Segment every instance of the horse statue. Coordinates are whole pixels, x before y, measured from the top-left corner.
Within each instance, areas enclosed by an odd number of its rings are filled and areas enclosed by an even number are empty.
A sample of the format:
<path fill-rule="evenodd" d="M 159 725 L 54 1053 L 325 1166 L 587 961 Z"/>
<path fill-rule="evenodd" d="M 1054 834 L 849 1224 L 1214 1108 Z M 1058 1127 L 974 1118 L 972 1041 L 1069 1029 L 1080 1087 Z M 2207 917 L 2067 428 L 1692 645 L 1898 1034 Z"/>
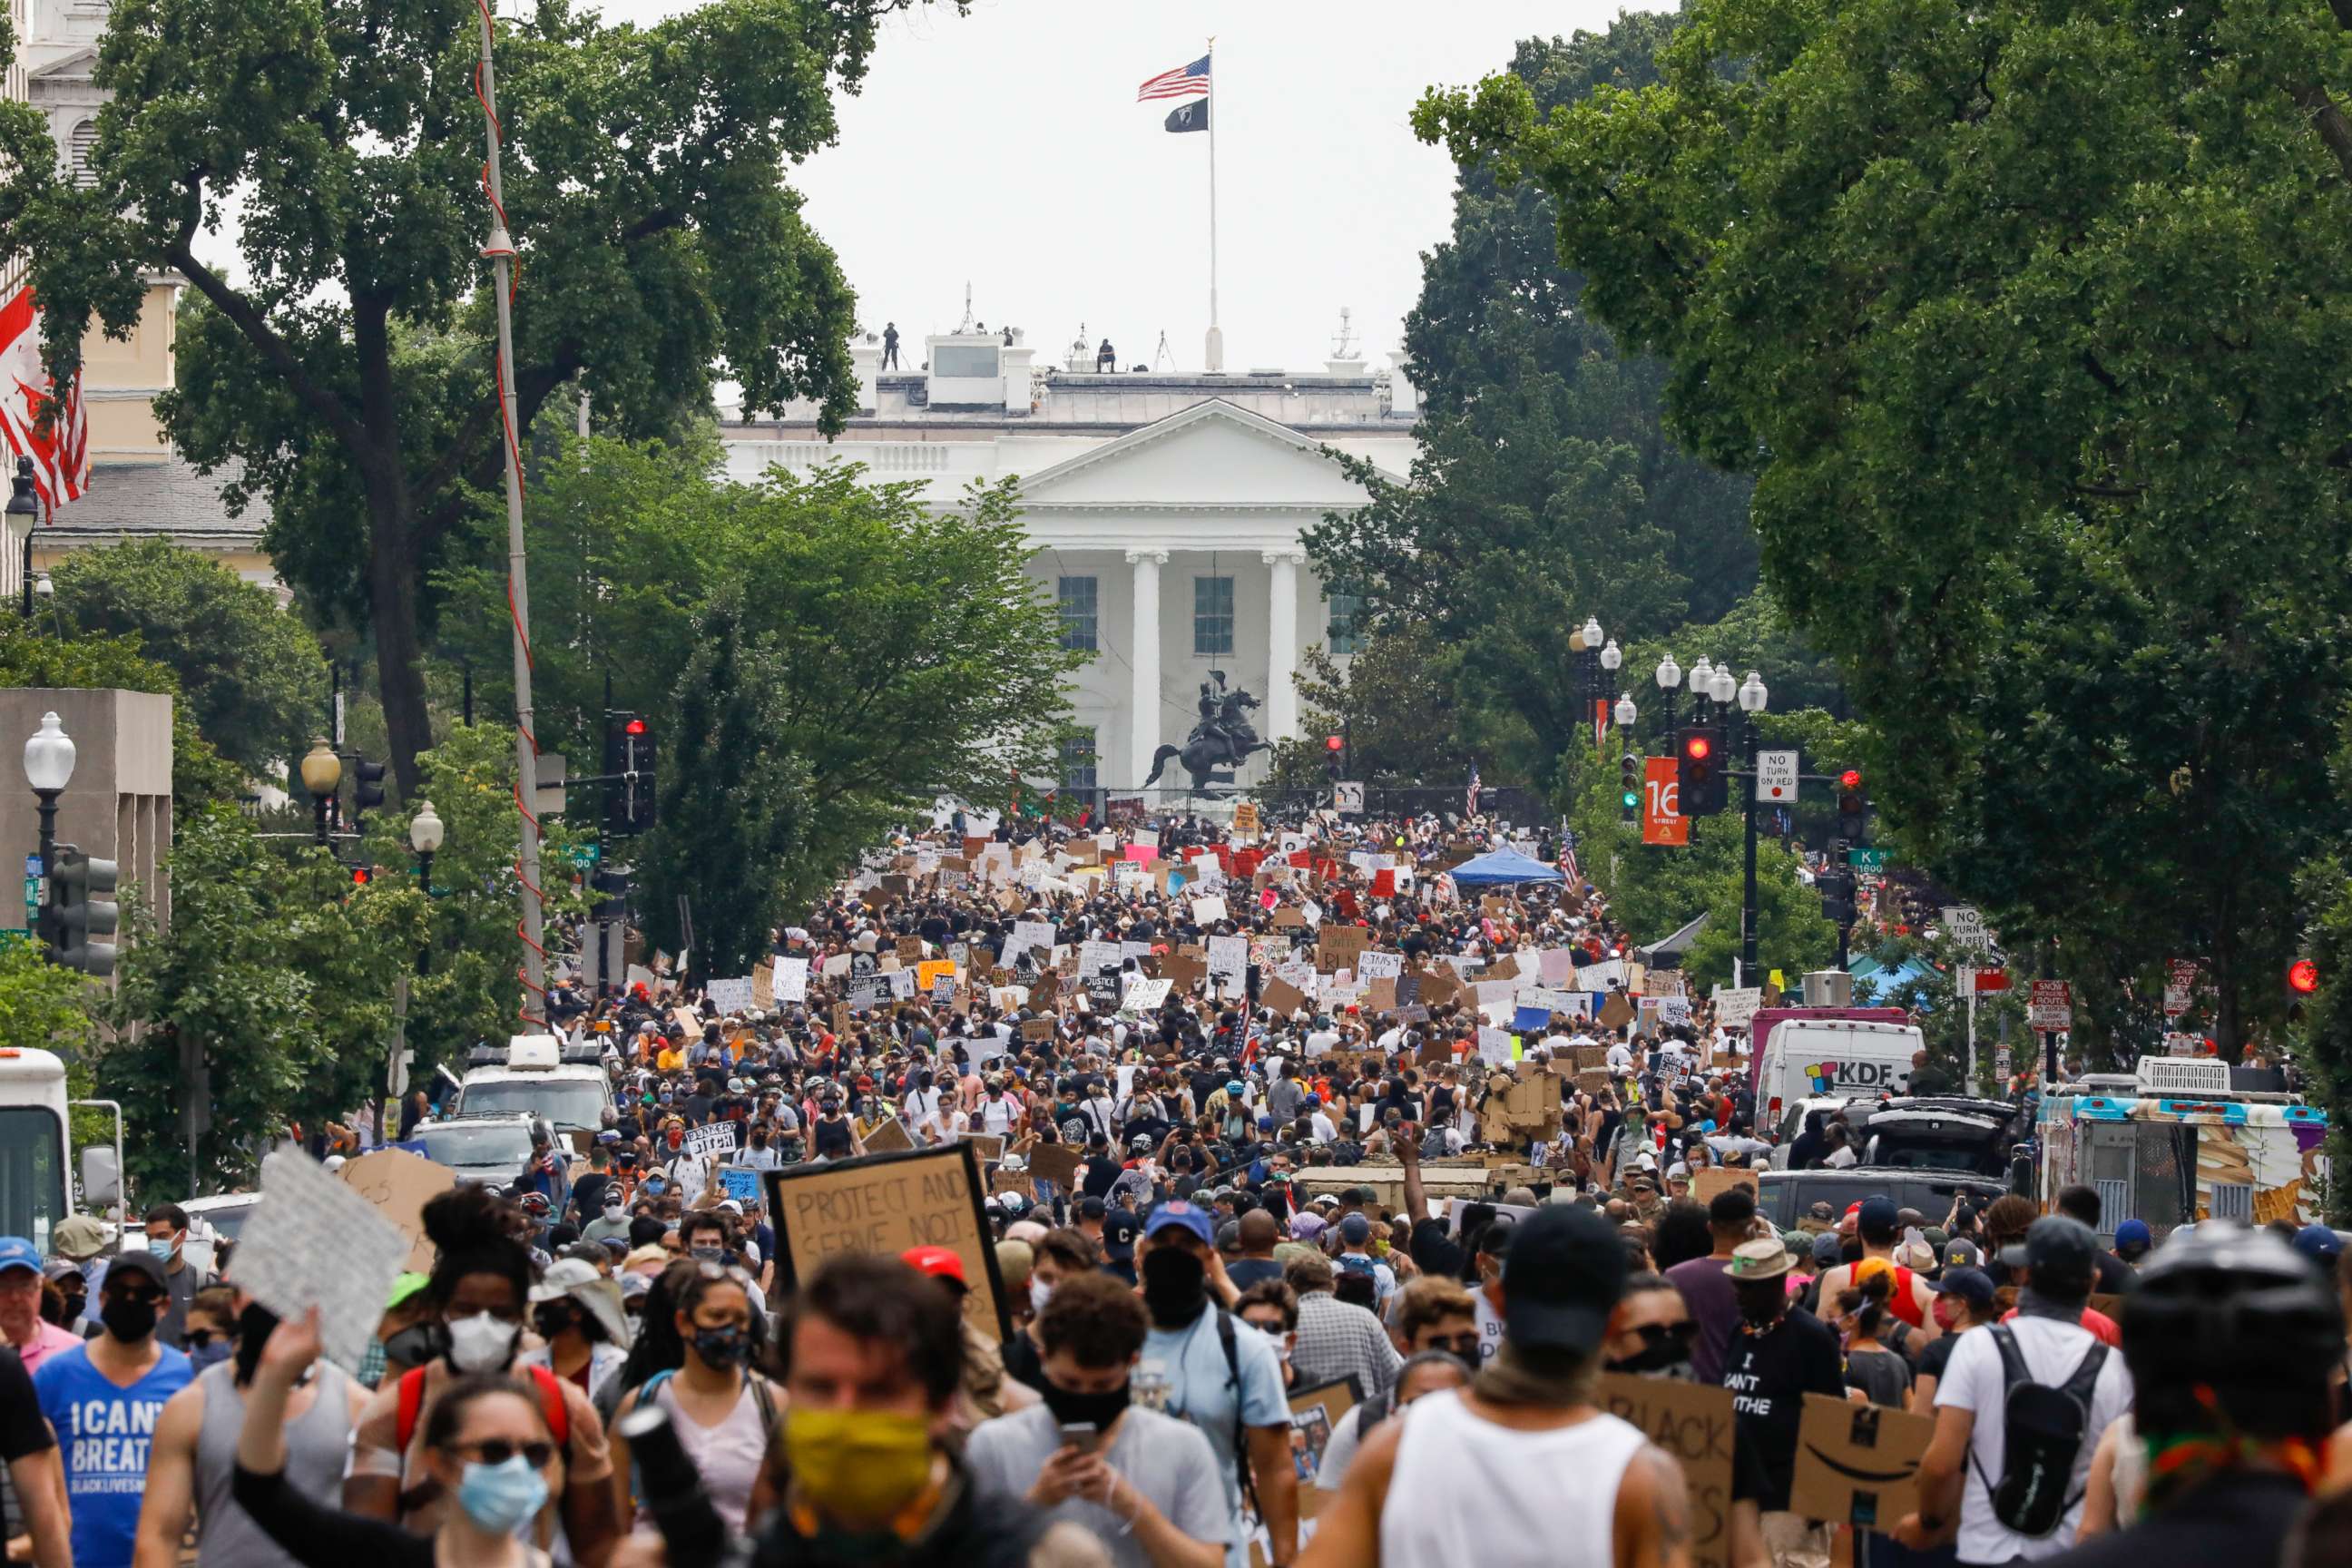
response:
<path fill-rule="evenodd" d="M 1141 786 L 1148 789 L 1158 781 L 1170 759 L 1180 760 L 1196 793 L 1207 793 L 1218 772 L 1236 768 L 1252 754 L 1274 749 L 1271 743 L 1260 739 L 1245 714 L 1260 706 L 1256 699 L 1244 689 L 1225 690 L 1223 672 L 1212 670 L 1215 684 L 1202 683 L 1199 705 L 1202 716 L 1182 747 L 1162 744 L 1157 751 L 1151 770 Z"/>

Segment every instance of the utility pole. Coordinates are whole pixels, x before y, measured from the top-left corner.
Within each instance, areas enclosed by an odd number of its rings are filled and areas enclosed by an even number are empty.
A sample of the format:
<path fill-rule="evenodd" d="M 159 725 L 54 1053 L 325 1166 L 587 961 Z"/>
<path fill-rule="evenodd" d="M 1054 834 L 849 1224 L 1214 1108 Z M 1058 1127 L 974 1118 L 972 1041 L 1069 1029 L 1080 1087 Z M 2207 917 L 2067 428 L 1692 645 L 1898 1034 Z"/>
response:
<path fill-rule="evenodd" d="M 534 811 L 537 782 L 527 573 L 516 392 L 513 376 L 511 300 L 515 248 L 506 223 L 493 54 L 493 21 L 488 0 L 478 0 L 480 44 L 479 92 L 485 113 L 488 150 L 485 172 L 493 223 L 483 254 L 492 260 L 497 327 L 496 378 L 506 449 L 505 474 L 517 732 L 517 805 L 520 820 L 518 875 L 520 885 L 523 995 L 520 1016 L 527 1029 L 544 1028 L 546 977 L 539 826 Z"/>

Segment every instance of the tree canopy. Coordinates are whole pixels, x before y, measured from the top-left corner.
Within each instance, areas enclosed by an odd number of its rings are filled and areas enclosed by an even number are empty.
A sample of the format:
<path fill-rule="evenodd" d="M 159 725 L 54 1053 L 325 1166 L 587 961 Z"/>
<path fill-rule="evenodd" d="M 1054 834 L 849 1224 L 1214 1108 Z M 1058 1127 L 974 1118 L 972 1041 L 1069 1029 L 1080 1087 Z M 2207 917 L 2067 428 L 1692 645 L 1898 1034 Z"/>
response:
<path fill-rule="evenodd" d="M 1403 484 L 1355 462 L 1350 471 L 1372 494 L 1366 508 L 1328 518 L 1308 538 L 1326 579 L 1365 595 L 1375 626 L 1423 622 L 1469 652 L 1455 671 L 1463 706 L 1482 715 L 1506 773 L 1549 784 L 1559 753 L 1579 729 L 1577 668 L 1565 634 L 1594 615 L 1619 641 L 1719 616 L 1756 583 L 1755 550 L 1745 522 L 1748 481 L 1712 470 L 1680 449 L 1662 424 L 1663 363 L 1622 349 L 1580 303 L 1585 280 L 1559 259 L 1554 198 L 1536 185 L 1502 186 L 1490 171 L 1473 165 L 1462 171 L 1450 237 L 1424 257 L 1423 291 L 1405 325 L 1412 375 L 1424 402 L 1421 454 Z M 1567 105 L 1609 85 L 1637 86 L 1655 79 L 1653 54 L 1677 25 L 1673 15 L 1626 14 L 1603 33 L 1523 42 L 1510 69 L 1539 103 Z"/>
<path fill-rule="evenodd" d="M 2352 139 L 2330 96 L 2347 74 L 2346 28 L 2326 5 L 2125 1 L 2088 10 L 1996 3 L 1958 10 L 1883 0 L 1792 8 L 1761 0 L 1694 0 L 1649 85 L 1602 86 L 1580 101 L 1547 106 L 1517 74 L 1427 96 L 1415 116 L 1422 134 L 1552 195 L 1564 261 L 1584 272 L 1584 303 L 1621 336 L 1664 357 L 1673 431 L 1722 469 L 1756 476 L 1753 514 L 1767 576 L 1803 638 L 1837 661 L 1876 745 L 1874 799 L 1937 877 L 1979 900 L 2011 941 L 2055 936 L 2063 964 L 2095 968 L 2120 1005 L 2152 995 L 2168 957 L 2200 956 L 2210 965 L 2225 1048 L 2281 1011 L 2298 870 L 2352 826 L 2326 761 L 2340 720 L 2352 579 L 2326 569 L 2352 542 L 2347 428 Z"/>
<path fill-rule="evenodd" d="M 195 289 L 178 342 L 179 388 L 157 403 L 165 433 L 186 458 L 224 479 L 232 505 L 266 496 L 273 513 L 265 541 L 282 574 L 320 614 L 363 626 L 373 637 L 394 764 L 408 794 L 429 739 L 420 655 L 437 609 L 425 584 L 471 535 L 464 524 L 502 463 L 483 245 L 492 219 L 478 184 L 487 131 L 473 89 L 479 37 L 476 0 L 115 0 L 93 79 L 110 93 L 84 169 L 63 172 L 42 115 L 25 105 L 0 110 L 0 248 L 28 257 L 45 312 L 45 358 L 61 382 L 79 366 L 85 322 L 127 331 L 141 307 L 143 270 L 173 268 Z M 513 380 L 523 427 L 556 389 L 583 379 L 610 428 L 630 437 L 674 430 L 706 408 L 717 376 L 733 379 L 751 409 L 808 398 L 834 429 L 849 411 L 852 297 L 832 253 L 803 222 L 786 169 L 835 137 L 834 92 L 856 89 L 884 16 L 910 0 L 714 0 L 648 26 L 608 25 L 571 0 L 540 0 L 522 19 L 501 20 L 498 47 L 506 219 L 520 251 Z M 221 233 L 234 199 L 237 268 L 214 267 L 200 237 Z"/>
<path fill-rule="evenodd" d="M 171 668 L 197 728 L 215 748 L 257 778 L 278 774 L 321 724 L 330 677 L 317 640 L 298 618 L 283 613 L 275 595 L 205 556 L 158 539 L 68 553 L 52 571 L 56 613 L 67 626 L 89 633 L 135 637 L 142 651 Z"/>

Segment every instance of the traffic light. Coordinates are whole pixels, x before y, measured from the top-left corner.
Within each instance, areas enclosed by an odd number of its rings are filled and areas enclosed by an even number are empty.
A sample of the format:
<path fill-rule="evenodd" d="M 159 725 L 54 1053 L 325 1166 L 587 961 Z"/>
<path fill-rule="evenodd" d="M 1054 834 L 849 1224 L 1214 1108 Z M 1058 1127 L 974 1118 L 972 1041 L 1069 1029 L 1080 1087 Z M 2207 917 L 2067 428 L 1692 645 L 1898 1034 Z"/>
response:
<path fill-rule="evenodd" d="M 1868 805 L 1860 770 L 1847 769 L 1838 776 L 1838 836 L 1856 845 L 1866 843 Z"/>
<path fill-rule="evenodd" d="M 1343 766 L 1343 755 L 1345 742 L 1341 736 L 1336 734 L 1328 736 L 1325 742 L 1327 772 L 1328 779 L 1335 783 L 1340 779 Z"/>
<path fill-rule="evenodd" d="M 1682 731 L 1677 753 L 1678 812 L 1686 817 L 1718 814 L 1726 808 L 1727 795 L 1722 731 L 1715 725 L 1696 725 Z"/>
<path fill-rule="evenodd" d="M 1627 752 L 1621 758 L 1621 816 L 1624 824 L 1639 823 L 1643 784 L 1643 760 L 1637 752 Z"/>
<path fill-rule="evenodd" d="M 604 836 L 608 838 L 633 837 L 649 830 L 655 824 L 655 751 L 653 739 L 645 717 L 632 711 L 608 712 L 605 742 Z"/>
<path fill-rule="evenodd" d="M 2297 996 L 2307 996 L 2316 993 L 2320 983 L 2319 970 L 2315 963 L 2306 958 L 2294 961 L 2287 970 L 2286 980 L 2289 992 Z"/>
<path fill-rule="evenodd" d="M 350 881 L 354 888 L 365 887 L 373 881 L 376 869 L 370 864 L 358 864 L 350 868 Z"/>
<path fill-rule="evenodd" d="M 1855 899 L 1855 882 L 1852 872 L 1842 869 L 1832 869 L 1822 872 L 1816 879 L 1816 888 L 1822 897 L 1822 910 L 1824 917 L 1842 929 L 1854 924 L 1858 912 Z"/>
<path fill-rule="evenodd" d="M 115 936 L 119 927 L 120 907 L 111 896 L 117 889 L 119 868 L 117 862 L 87 857 L 73 845 L 56 846 L 54 936 L 52 957 L 61 965 L 100 978 L 114 973 L 118 950 L 114 942 L 89 940 Z"/>
<path fill-rule="evenodd" d="M 355 829 L 366 812 L 382 807 L 386 800 L 384 782 L 388 770 L 387 763 L 368 762 L 363 756 L 355 756 L 353 773 L 353 819 Z"/>
<path fill-rule="evenodd" d="M 600 904 L 624 900 L 629 890 L 634 868 L 629 867 L 599 865 L 590 877 L 590 885 L 593 900 Z"/>

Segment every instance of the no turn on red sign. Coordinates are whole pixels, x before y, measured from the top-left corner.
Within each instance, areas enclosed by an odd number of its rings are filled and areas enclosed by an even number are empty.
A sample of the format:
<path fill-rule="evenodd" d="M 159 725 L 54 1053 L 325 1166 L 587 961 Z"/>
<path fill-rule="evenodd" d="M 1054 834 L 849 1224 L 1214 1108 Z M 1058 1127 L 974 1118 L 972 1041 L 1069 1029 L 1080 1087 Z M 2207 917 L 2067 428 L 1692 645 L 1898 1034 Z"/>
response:
<path fill-rule="evenodd" d="M 2032 983 L 2028 1012 L 2028 1026 L 2038 1030 L 2071 1030 L 2071 993 L 2069 984 L 2063 981 L 2037 979 Z"/>
<path fill-rule="evenodd" d="M 1795 750 L 1758 751 L 1755 786 L 1757 802 L 1785 805 L 1793 803 L 1798 797 L 1799 775 L 1799 752 Z"/>

